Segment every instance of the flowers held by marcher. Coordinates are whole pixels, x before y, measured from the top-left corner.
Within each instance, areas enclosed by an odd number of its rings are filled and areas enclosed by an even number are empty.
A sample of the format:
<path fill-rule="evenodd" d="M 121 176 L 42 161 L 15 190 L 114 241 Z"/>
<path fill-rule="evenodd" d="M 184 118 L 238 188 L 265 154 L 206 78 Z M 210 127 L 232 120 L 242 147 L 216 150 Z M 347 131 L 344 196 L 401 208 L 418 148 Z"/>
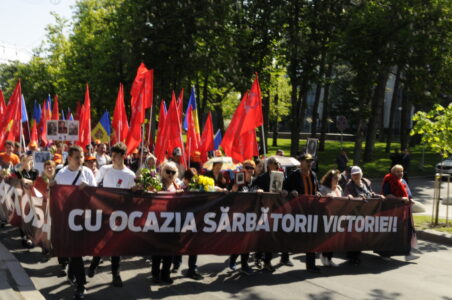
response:
<path fill-rule="evenodd" d="M 137 184 L 138 189 L 141 189 L 145 191 L 153 192 L 157 192 L 162 190 L 163 188 L 161 181 L 161 179 L 159 173 L 154 169 L 149 169 L 143 168 L 140 173 L 141 174 L 137 176 L 135 180 Z"/>
<path fill-rule="evenodd" d="M 191 191 L 206 191 L 208 192 L 215 191 L 215 184 L 214 179 L 211 178 L 206 176 L 201 175 L 197 175 L 192 178 L 192 179 L 189 185 L 188 190 Z"/>

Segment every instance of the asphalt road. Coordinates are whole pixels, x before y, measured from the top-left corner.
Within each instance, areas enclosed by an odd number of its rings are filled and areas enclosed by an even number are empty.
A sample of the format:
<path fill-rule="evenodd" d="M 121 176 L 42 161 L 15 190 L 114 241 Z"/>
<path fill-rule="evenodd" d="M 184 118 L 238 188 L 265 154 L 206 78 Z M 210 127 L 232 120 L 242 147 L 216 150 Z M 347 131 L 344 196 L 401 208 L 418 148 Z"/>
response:
<path fill-rule="evenodd" d="M 196 281 L 187 278 L 183 275 L 187 268 L 187 257 L 183 258 L 181 272 L 173 275 L 174 284 L 170 286 L 151 285 L 150 276 L 150 264 L 142 257 L 123 258 L 121 275 L 125 285 L 121 288 L 116 288 L 111 285 L 110 263 L 108 259 L 103 262 L 94 278 L 88 279 L 86 299 L 191 299 L 311 299 L 316 300 L 339 299 L 433 299 L 452 300 L 452 249 L 445 246 L 421 241 L 418 246 L 422 253 L 419 259 L 409 263 L 405 262 L 401 256 L 391 261 L 384 261 L 372 252 L 365 252 L 362 256 L 362 264 L 356 267 L 348 264 L 341 255 L 335 255 L 334 261 L 340 265 L 336 268 L 321 267 L 322 274 L 310 274 L 305 271 L 304 254 L 295 254 L 291 256 L 295 267 L 278 266 L 279 258 L 273 260 L 278 269 L 272 274 L 256 270 L 254 274 L 248 276 L 226 269 L 226 256 L 200 256 L 198 260 L 199 270 L 204 276 L 204 280 Z M 41 254 L 38 248 L 28 250 L 22 249 L 17 229 L 7 227 L 0 229 L 0 241 L 17 257 L 37 288 L 46 299 L 71 299 L 74 289 L 65 278 L 56 277 L 59 270 L 56 258 L 41 263 Z M 90 257 L 86 258 L 86 266 L 88 267 Z M 0 299 L 5 299 L 2 294 L 0 290 Z"/>

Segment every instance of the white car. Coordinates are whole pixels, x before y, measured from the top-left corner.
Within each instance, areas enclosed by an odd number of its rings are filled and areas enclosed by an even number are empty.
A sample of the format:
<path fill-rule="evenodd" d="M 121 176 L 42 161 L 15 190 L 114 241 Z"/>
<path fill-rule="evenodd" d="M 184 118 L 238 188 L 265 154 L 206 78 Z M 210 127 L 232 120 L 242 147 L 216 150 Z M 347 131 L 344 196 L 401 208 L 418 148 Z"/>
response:
<path fill-rule="evenodd" d="M 449 157 L 436 165 L 435 169 L 436 173 L 447 174 L 452 175 L 452 156 Z"/>

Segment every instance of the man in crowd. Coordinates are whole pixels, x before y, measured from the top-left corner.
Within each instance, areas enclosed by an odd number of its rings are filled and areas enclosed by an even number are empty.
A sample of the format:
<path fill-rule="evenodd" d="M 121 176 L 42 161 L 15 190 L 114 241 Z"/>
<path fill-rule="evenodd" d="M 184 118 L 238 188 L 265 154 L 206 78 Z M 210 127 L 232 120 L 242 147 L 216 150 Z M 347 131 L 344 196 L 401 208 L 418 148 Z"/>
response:
<path fill-rule="evenodd" d="M 127 147 L 124 143 L 120 142 L 113 146 L 111 150 L 112 156 L 112 165 L 104 165 L 98 170 L 96 178 L 97 184 L 100 186 L 111 188 L 130 189 L 135 185 L 135 173 L 125 166 L 124 161 L 126 157 Z M 112 284 L 116 287 L 122 287 L 122 280 L 119 273 L 120 256 L 111 256 Z M 93 257 L 88 273 L 88 277 L 93 277 L 96 269 L 100 261 L 100 257 Z"/>
<path fill-rule="evenodd" d="M 83 149 L 78 146 L 73 146 L 69 148 L 68 155 L 68 165 L 62 168 L 55 177 L 55 183 L 62 185 L 76 185 L 83 189 L 86 185 L 93 186 L 97 186 L 95 178 L 91 170 L 83 165 L 84 156 Z M 86 282 L 84 266 L 82 257 L 70 257 L 69 260 L 68 277 L 71 282 L 75 282 L 77 288 L 73 299 L 83 299 L 85 292 L 85 284 Z"/>
<path fill-rule="evenodd" d="M 289 175 L 284 182 L 283 187 L 284 190 L 289 192 L 292 197 L 298 197 L 298 195 L 315 195 L 318 191 L 318 182 L 316 174 L 311 169 L 313 158 L 311 154 L 306 153 L 299 157 L 300 164 L 300 168 L 296 170 Z M 320 273 L 320 269 L 315 266 L 315 253 L 310 252 L 306 254 L 306 267 L 308 272 L 316 273 Z M 281 257 L 281 263 L 289 266 L 293 266 L 293 262 L 290 262 L 288 253 L 283 253 Z"/>
<path fill-rule="evenodd" d="M 103 166 L 111 163 L 111 159 L 109 155 L 106 154 L 107 148 L 105 143 L 99 143 L 96 148 L 96 153 L 95 155 L 97 163 L 98 168 L 100 168 Z"/>
<path fill-rule="evenodd" d="M 183 175 L 185 171 L 185 166 L 184 168 L 183 162 L 182 151 L 180 147 L 176 147 L 173 151 L 173 155 L 172 160 L 175 162 L 178 169 L 179 179 L 182 179 Z"/>
<path fill-rule="evenodd" d="M 0 153 L 0 159 L 2 167 L 9 167 L 10 165 L 14 166 L 20 163 L 20 160 L 18 156 L 13 152 L 14 150 L 14 143 L 11 141 L 6 141 L 5 146 L 5 152 Z"/>

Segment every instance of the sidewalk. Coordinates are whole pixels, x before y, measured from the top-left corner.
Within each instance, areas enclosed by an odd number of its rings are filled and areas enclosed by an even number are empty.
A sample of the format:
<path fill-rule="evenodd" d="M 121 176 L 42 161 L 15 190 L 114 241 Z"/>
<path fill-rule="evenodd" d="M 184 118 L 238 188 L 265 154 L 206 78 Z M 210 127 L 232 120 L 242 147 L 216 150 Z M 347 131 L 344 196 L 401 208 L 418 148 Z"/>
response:
<path fill-rule="evenodd" d="M 0 300 L 30 299 L 37 300 L 45 299 L 35 287 L 28 275 L 24 270 L 14 255 L 10 253 L 8 249 L 0 242 Z"/>

